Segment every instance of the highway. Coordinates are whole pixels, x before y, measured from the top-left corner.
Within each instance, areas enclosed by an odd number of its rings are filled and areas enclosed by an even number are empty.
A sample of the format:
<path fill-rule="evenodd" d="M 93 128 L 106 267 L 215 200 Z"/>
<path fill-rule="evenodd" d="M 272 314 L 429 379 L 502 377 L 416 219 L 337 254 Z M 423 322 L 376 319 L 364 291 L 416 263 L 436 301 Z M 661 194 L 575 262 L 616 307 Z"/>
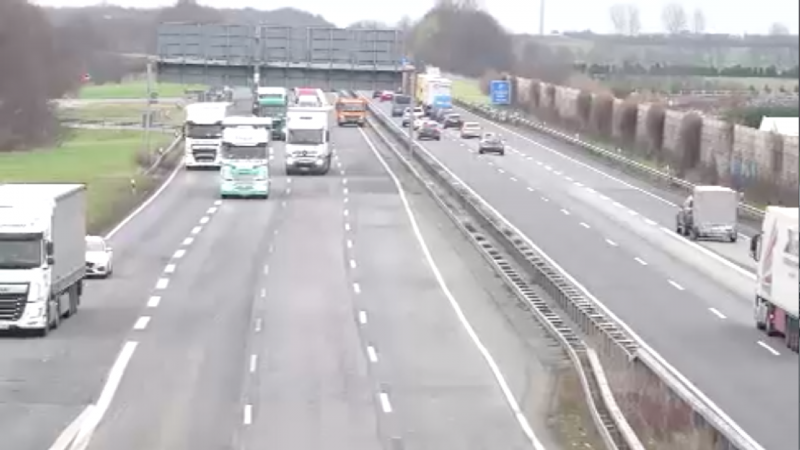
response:
<path fill-rule="evenodd" d="M 281 144 L 275 144 L 273 194 L 269 200 L 218 200 L 216 172 L 179 171 L 169 186 L 111 239 L 116 253 L 116 272 L 111 279 L 90 282 L 80 314 L 45 339 L 0 339 L 0 431 L 8 448 L 44 450 L 87 405 L 96 402 L 97 426 L 87 419 L 80 424 L 89 439 L 69 450 L 167 450 L 215 448 L 367 449 L 480 448 L 527 449 L 555 449 L 546 421 L 553 380 L 535 350 L 553 346 L 548 339 L 504 316 L 519 313 L 504 288 L 420 187 L 402 195 L 359 129 L 333 129 L 337 154 L 335 170 L 323 177 L 284 176 Z M 552 360 L 552 348 L 542 353 Z"/>
<path fill-rule="evenodd" d="M 506 156 L 477 155 L 477 140 L 465 141 L 448 129 L 441 141 L 425 141 L 423 146 L 564 268 L 648 344 L 693 383 L 767 450 L 798 449 L 798 384 L 797 356 L 784 347 L 779 339 L 769 339 L 755 329 L 752 317 L 753 276 L 747 270 L 747 241 L 741 240 L 736 244 L 693 244 L 672 232 L 678 198 L 667 196 L 625 175 L 578 158 L 566 145 L 557 141 L 500 127 L 461 110 L 465 120 L 480 122 L 486 131 L 497 131 L 508 140 Z M 375 103 L 388 116 L 389 103 Z"/>

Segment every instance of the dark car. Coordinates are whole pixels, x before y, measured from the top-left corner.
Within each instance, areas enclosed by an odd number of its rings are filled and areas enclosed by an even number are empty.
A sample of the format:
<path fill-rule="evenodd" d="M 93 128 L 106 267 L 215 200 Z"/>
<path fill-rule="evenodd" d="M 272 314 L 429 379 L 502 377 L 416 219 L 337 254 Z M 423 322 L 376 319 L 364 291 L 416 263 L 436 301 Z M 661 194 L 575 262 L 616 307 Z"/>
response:
<path fill-rule="evenodd" d="M 438 122 L 442 123 L 447 115 L 453 113 L 454 111 L 450 108 L 439 108 L 441 109 L 437 109 L 434 116 L 434 120 L 438 121 Z"/>
<path fill-rule="evenodd" d="M 444 117 L 443 126 L 445 129 L 450 128 L 460 128 L 463 124 L 463 120 L 459 114 L 455 113 L 449 113 Z"/>
<path fill-rule="evenodd" d="M 377 90 L 375 91 L 373 91 L 372 98 L 375 99 L 379 99 L 381 96 L 383 92 L 384 91 Z"/>
<path fill-rule="evenodd" d="M 482 137 L 479 146 L 479 154 L 490 153 L 496 153 L 502 156 L 504 153 L 505 146 L 503 140 L 499 135 L 492 133 L 485 133 Z"/>
<path fill-rule="evenodd" d="M 408 96 L 399 94 L 394 96 L 394 98 L 392 101 L 392 108 L 391 113 L 392 117 L 402 117 L 403 113 L 407 107 L 409 107 L 411 103 L 411 98 Z"/>
<path fill-rule="evenodd" d="M 439 127 L 437 123 L 430 121 L 425 121 L 418 130 L 417 135 L 418 139 L 421 140 L 429 139 L 438 141 L 441 140 L 441 132 Z"/>

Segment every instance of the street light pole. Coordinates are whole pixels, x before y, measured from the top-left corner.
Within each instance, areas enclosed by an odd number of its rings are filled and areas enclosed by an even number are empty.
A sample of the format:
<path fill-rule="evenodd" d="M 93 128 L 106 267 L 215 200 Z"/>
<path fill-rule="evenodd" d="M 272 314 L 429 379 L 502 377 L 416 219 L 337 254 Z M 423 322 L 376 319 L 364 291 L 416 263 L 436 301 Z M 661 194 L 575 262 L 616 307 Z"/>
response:
<path fill-rule="evenodd" d="M 407 76 L 408 94 L 410 97 L 410 110 L 408 140 L 408 146 L 409 152 L 414 152 L 414 122 L 416 119 L 414 111 L 416 107 L 416 77 L 414 65 L 407 65 L 406 70 Z"/>
<path fill-rule="evenodd" d="M 151 105 L 153 100 L 152 95 L 152 63 L 148 61 L 146 68 L 147 68 L 146 74 L 147 80 L 146 78 L 147 94 L 145 116 L 145 150 L 149 155 L 151 143 L 151 138 L 150 134 L 151 132 L 152 112 Z"/>

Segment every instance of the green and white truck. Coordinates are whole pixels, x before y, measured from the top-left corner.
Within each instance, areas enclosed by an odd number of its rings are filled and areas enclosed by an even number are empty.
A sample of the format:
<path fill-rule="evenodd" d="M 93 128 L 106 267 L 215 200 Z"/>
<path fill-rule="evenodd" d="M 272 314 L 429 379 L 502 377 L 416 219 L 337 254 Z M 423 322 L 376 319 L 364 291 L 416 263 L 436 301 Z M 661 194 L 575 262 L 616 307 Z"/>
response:
<path fill-rule="evenodd" d="M 227 117 L 223 122 L 221 150 L 220 191 L 221 198 L 238 197 L 256 197 L 265 199 L 269 197 L 271 183 L 269 166 L 270 138 L 273 123 L 271 118 L 255 117 Z"/>
<path fill-rule="evenodd" d="M 285 132 L 284 128 L 289 99 L 287 88 L 279 87 L 258 87 L 256 90 L 256 97 L 254 107 L 254 114 L 261 117 L 270 117 L 273 121 L 272 138 L 276 140 L 285 140 Z"/>

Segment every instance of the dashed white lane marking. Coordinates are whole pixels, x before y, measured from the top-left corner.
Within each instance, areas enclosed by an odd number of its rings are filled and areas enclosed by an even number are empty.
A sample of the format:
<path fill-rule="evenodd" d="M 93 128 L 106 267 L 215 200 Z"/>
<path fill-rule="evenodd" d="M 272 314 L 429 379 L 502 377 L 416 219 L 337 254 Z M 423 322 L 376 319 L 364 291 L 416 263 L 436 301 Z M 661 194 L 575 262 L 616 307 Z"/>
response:
<path fill-rule="evenodd" d="M 565 209 L 561 209 L 561 212 L 565 215 L 570 215 L 570 212 L 569 211 Z"/>
<path fill-rule="evenodd" d="M 388 414 L 392 412 L 392 406 L 387 393 L 384 392 L 380 392 L 382 393 L 379 393 L 379 397 L 381 405 L 383 412 Z"/>
<path fill-rule="evenodd" d="M 672 280 L 668 280 L 668 281 L 672 286 L 681 291 L 686 290 L 681 285 Z"/>
<path fill-rule="evenodd" d="M 366 311 L 362 311 L 359 311 L 358 317 L 359 319 L 359 323 L 363 325 L 367 323 L 367 315 Z"/>
<path fill-rule="evenodd" d="M 654 220 L 650 219 L 645 219 L 645 222 L 649 225 L 657 225 L 657 224 Z"/>
<path fill-rule="evenodd" d="M 161 296 L 151 296 L 148 301 L 147 306 L 149 308 L 155 308 L 159 306 L 161 300 Z"/>
<path fill-rule="evenodd" d="M 269 273 L 269 267 L 270 266 L 266 265 L 263 267 L 263 271 L 264 275 L 268 275 Z"/>
<path fill-rule="evenodd" d="M 202 229 L 202 227 L 200 226 L 196 226 L 191 230 L 191 234 L 197 235 Z"/>
<path fill-rule="evenodd" d="M 167 278 L 160 278 L 157 282 L 155 288 L 159 290 L 161 290 L 166 289 L 169 284 L 169 279 Z"/>
<path fill-rule="evenodd" d="M 554 171 L 553 173 L 558 176 L 561 176 L 562 174 L 562 172 L 558 171 Z"/>
<path fill-rule="evenodd" d="M 360 294 L 361 292 L 361 288 L 359 284 L 360 283 L 353 283 L 353 289 L 356 294 Z"/>
<path fill-rule="evenodd" d="M 142 330 L 146 329 L 151 319 L 149 316 L 143 316 L 138 318 L 133 327 L 134 330 Z"/>
<path fill-rule="evenodd" d="M 191 245 L 193 243 L 194 239 L 195 238 L 189 237 L 186 237 L 182 243 L 182 245 L 187 246 Z"/>
<path fill-rule="evenodd" d="M 350 259 L 349 264 L 351 268 L 351 269 L 355 269 L 357 265 L 355 260 L 354 259 Z"/>
<path fill-rule="evenodd" d="M 726 319 L 727 317 L 715 308 L 711 307 L 710 306 L 709 311 L 721 319 Z"/>
<path fill-rule="evenodd" d="M 244 406 L 243 417 L 243 421 L 244 425 L 248 425 L 252 424 L 252 405 L 248 404 Z"/>
<path fill-rule="evenodd" d="M 345 223 L 345 229 L 346 231 L 350 231 L 350 225 L 349 223 Z"/>
<path fill-rule="evenodd" d="M 510 180 L 514 182 L 517 182 L 518 181 L 517 178 L 513 177 L 511 177 Z"/>
<path fill-rule="evenodd" d="M 249 369 L 250 373 L 254 373 L 256 371 L 257 365 L 257 360 L 258 356 L 256 354 L 252 354 L 250 358 L 250 364 Z"/>
<path fill-rule="evenodd" d="M 287 204 L 286 201 L 282 201 L 281 204 L 282 207 L 286 207 Z"/>
<path fill-rule="evenodd" d="M 292 178 L 290 177 L 288 178 L 287 179 L 287 184 L 291 184 L 292 182 Z"/>
<path fill-rule="evenodd" d="M 531 187 L 527 187 L 527 190 L 530 192 L 534 192 L 534 189 Z"/>
<path fill-rule="evenodd" d="M 610 200 L 610 198 L 609 197 L 602 194 L 599 194 L 600 198 L 606 201 Z"/>
<path fill-rule="evenodd" d="M 176 265 L 174 264 L 169 264 L 165 266 L 164 271 L 166 273 L 174 273 L 176 269 Z"/>
<path fill-rule="evenodd" d="M 348 216 L 349 214 L 349 210 L 347 209 L 346 208 L 343 212 L 344 216 Z"/>
<path fill-rule="evenodd" d="M 260 318 L 258 318 L 255 323 L 255 332 L 258 333 L 261 331 L 262 327 L 262 319 Z"/>
<path fill-rule="evenodd" d="M 346 196 L 349 192 L 349 189 L 348 188 L 344 188 L 343 191 L 343 192 Z"/>
<path fill-rule="evenodd" d="M 623 206 L 621 203 L 614 201 L 616 202 L 612 202 L 612 204 L 616 207 L 620 208 L 624 208 L 624 204 Z"/>
<path fill-rule="evenodd" d="M 264 288 L 262 288 L 260 292 L 260 297 L 265 298 L 266 296 L 266 289 Z"/>
<path fill-rule="evenodd" d="M 290 194 L 291 192 L 291 187 L 287 187 L 285 192 L 287 193 L 285 194 Z"/>
<path fill-rule="evenodd" d="M 222 200 L 216 200 L 214 203 L 215 206 L 220 206 L 222 204 Z"/>
<path fill-rule="evenodd" d="M 346 185 L 348 183 L 348 179 L 347 178 L 343 178 L 342 182 Z"/>
<path fill-rule="evenodd" d="M 506 172 L 502 169 L 497 169 L 498 173 L 504 174 Z"/>
<path fill-rule="evenodd" d="M 638 257 L 633 258 L 640 264 L 647 267 L 648 263 L 642 259 Z"/>
<path fill-rule="evenodd" d="M 575 186 L 578 187 L 584 187 L 584 185 L 582 183 L 578 182 L 574 182 Z"/>
<path fill-rule="evenodd" d="M 207 209 L 207 214 L 212 215 L 216 213 L 218 209 L 217 207 L 211 207 Z"/>
<path fill-rule="evenodd" d="M 570 182 L 574 182 L 574 180 L 570 177 L 565 177 L 566 180 Z"/>
<path fill-rule="evenodd" d="M 352 249 L 353 245 L 353 244 L 352 240 L 348 239 L 346 242 L 346 245 L 348 249 Z"/>
<path fill-rule="evenodd" d="M 378 359 L 377 353 L 374 347 L 372 346 L 368 346 L 367 349 L 368 359 L 369 357 L 370 362 L 375 363 L 379 360 Z"/>
<path fill-rule="evenodd" d="M 348 203 L 349 202 L 349 198 L 347 197 L 346 196 L 343 200 L 344 203 Z"/>
<path fill-rule="evenodd" d="M 580 225 L 585 228 L 588 229 L 592 228 L 587 223 L 583 222 L 581 222 Z"/>
<path fill-rule="evenodd" d="M 200 219 L 199 223 L 203 225 L 208 223 L 210 219 L 208 219 L 210 218 L 205 216 Z"/>
<path fill-rule="evenodd" d="M 178 249 L 173 255 L 174 260 L 175 259 L 179 259 L 183 257 L 186 253 L 186 250 L 182 249 Z"/>
<path fill-rule="evenodd" d="M 767 344 L 761 341 L 758 341 L 757 344 L 775 356 L 779 356 L 781 354 Z"/>
<path fill-rule="evenodd" d="M 552 167 L 548 166 L 544 166 L 545 169 L 549 171 L 552 171 L 553 170 Z"/>
<path fill-rule="evenodd" d="M 549 199 L 545 197 L 541 197 L 541 200 L 545 202 L 549 202 Z"/>
<path fill-rule="evenodd" d="M 606 243 L 607 243 L 611 246 L 617 247 L 615 246 L 619 245 L 615 242 L 609 239 L 605 239 Z"/>

